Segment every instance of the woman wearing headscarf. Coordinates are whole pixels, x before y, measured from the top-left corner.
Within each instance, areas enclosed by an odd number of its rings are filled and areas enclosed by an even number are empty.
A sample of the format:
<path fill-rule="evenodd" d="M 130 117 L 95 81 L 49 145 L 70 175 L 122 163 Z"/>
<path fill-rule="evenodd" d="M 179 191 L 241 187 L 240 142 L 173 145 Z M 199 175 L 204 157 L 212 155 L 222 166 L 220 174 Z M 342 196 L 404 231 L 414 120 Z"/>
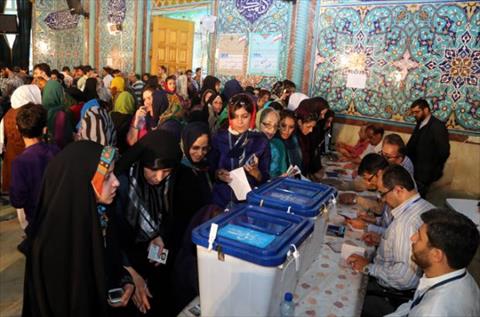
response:
<path fill-rule="evenodd" d="M 211 95 L 209 99 L 207 100 L 208 112 L 208 121 L 209 127 L 211 132 L 214 133 L 219 129 L 220 121 L 219 119 L 224 107 L 224 103 L 220 94 L 214 94 Z"/>
<path fill-rule="evenodd" d="M 25 277 L 23 308 L 23 316 L 47 317 L 79 316 L 107 316 L 108 304 L 107 290 L 122 287 L 124 291 L 120 304 L 114 306 L 126 306 L 133 291 L 133 285 L 127 271 L 122 266 L 121 254 L 115 234 L 115 218 L 106 211 L 106 206 L 113 202 L 119 183 L 113 172 L 116 154 L 116 150 L 111 147 L 105 147 L 90 141 L 73 142 L 53 159 L 46 169 L 35 219 L 27 228 L 27 239 L 24 245 L 27 259 Z"/>
<path fill-rule="evenodd" d="M 209 75 L 205 77 L 205 78 L 203 81 L 201 90 L 199 94 L 201 96 L 203 96 L 204 92 L 209 89 L 218 92 L 216 93 L 220 93 L 221 81 L 216 77 Z"/>
<path fill-rule="evenodd" d="M 54 80 L 48 80 L 43 91 L 42 98 L 42 104 L 47 111 L 47 124 L 49 137 L 61 148 L 73 140 L 73 131 L 72 122 L 69 113 L 64 110 L 64 93 L 62 85 Z"/>
<path fill-rule="evenodd" d="M 320 97 L 315 97 L 308 99 L 305 105 L 310 112 L 314 112 L 318 115 L 318 120 L 312 132 L 309 136 L 310 142 L 312 149 L 310 153 L 311 157 L 310 160 L 311 162 L 310 173 L 314 174 L 322 168 L 321 159 L 321 153 L 324 151 L 320 148 L 325 142 L 325 138 L 327 131 L 331 126 L 331 120 L 333 120 L 333 117 L 329 116 L 331 119 L 326 118 L 326 114 L 330 111 L 328 102 L 324 98 Z"/>
<path fill-rule="evenodd" d="M 289 110 L 282 110 L 280 113 L 280 122 L 279 129 L 275 138 L 282 141 L 285 147 L 286 153 L 286 162 L 287 166 L 297 166 L 302 169 L 302 152 L 295 132 L 296 130 L 296 117 L 294 112 Z"/>
<path fill-rule="evenodd" d="M 120 71 L 116 70 L 118 71 L 115 71 L 114 76 L 109 87 L 113 102 L 115 101 L 118 95 L 119 94 L 125 90 L 125 80 L 122 75 Z"/>
<path fill-rule="evenodd" d="M 222 91 L 223 99 L 227 102 L 229 102 L 230 98 L 237 94 L 242 93 L 244 90 L 240 84 L 236 79 L 232 79 L 228 81 L 227 81 L 224 86 L 223 93 Z"/>
<path fill-rule="evenodd" d="M 117 146 L 121 154 L 128 148 L 127 140 L 126 139 L 132 117 L 136 110 L 135 99 L 131 93 L 125 91 L 120 93 L 115 102 L 110 117 L 111 117 L 116 130 L 117 136 Z"/>
<path fill-rule="evenodd" d="M 166 311 L 171 299 L 169 278 L 172 264 L 168 257 L 166 265 L 161 265 L 150 262 L 147 258 L 148 250 L 152 247 L 159 247 L 158 255 L 162 252 L 163 248 L 170 250 L 172 245 L 171 236 L 171 222 L 173 210 L 172 202 L 173 190 L 173 173 L 180 163 L 181 157 L 181 152 L 178 141 L 174 135 L 162 130 L 156 130 L 149 133 L 124 154 L 118 165 L 120 188 L 116 211 L 123 218 L 122 242 L 132 268 L 130 272 L 136 286 L 134 302 L 141 311 L 152 316 L 169 315 Z"/>
<path fill-rule="evenodd" d="M 160 115 L 163 113 L 168 105 L 168 100 L 165 92 L 151 88 L 146 88 L 143 92 L 143 106 L 140 106 L 136 111 L 131 121 L 126 140 L 128 145 L 130 146 L 134 145 L 137 141 L 145 136 L 149 132 L 157 128 Z"/>
<path fill-rule="evenodd" d="M 16 117 L 19 108 L 31 102 L 39 105 L 42 101 L 40 89 L 35 85 L 23 85 L 14 90 L 10 99 L 11 103 L 11 107 L 2 119 L 0 123 L 0 154 L 5 146 L 5 152 L 2 165 L 2 192 L 8 192 L 10 186 L 11 166 L 12 161 L 24 150 L 25 146 L 24 142 L 16 126 Z"/>
<path fill-rule="evenodd" d="M 266 136 L 269 141 L 270 150 L 271 154 L 271 159 L 270 163 L 269 170 L 270 177 L 276 177 L 281 175 L 285 173 L 288 168 L 286 156 L 286 152 L 284 144 L 279 140 L 274 137 L 277 132 L 280 120 L 280 115 L 275 109 L 271 108 L 264 108 L 261 113 L 259 122 L 257 126 L 257 130 L 261 132 Z"/>
<path fill-rule="evenodd" d="M 198 121 L 207 122 L 209 119 L 208 99 L 214 94 L 216 95 L 218 94 L 215 90 L 209 89 L 208 89 L 204 91 L 199 100 L 199 103 L 192 106 L 190 110 L 189 116 L 189 122 Z"/>
<path fill-rule="evenodd" d="M 160 115 L 159 120 L 159 128 L 170 132 L 176 135 L 180 139 L 181 130 L 183 126 L 185 113 L 187 110 L 185 106 L 184 100 L 176 92 L 176 82 L 174 76 L 169 76 L 166 78 L 164 90 L 166 94 L 168 101 L 168 108 Z"/>
<path fill-rule="evenodd" d="M 99 97 L 97 91 L 97 79 L 95 78 L 88 78 L 86 81 L 84 91 L 83 89 L 84 100 L 87 102 L 93 99 L 99 99 Z"/>
<path fill-rule="evenodd" d="M 244 198 L 237 199 L 228 184 L 231 180 L 230 171 L 242 167 L 245 169 L 246 175 L 249 182 L 252 187 L 260 185 L 269 179 L 270 151 L 267 138 L 261 133 L 252 131 L 255 124 L 255 106 L 253 101 L 249 95 L 243 94 L 238 94 L 230 99 L 228 104 L 229 126 L 228 130 L 220 130 L 212 137 L 212 148 L 209 160 L 212 171 L 214 171 L 216 179 L 213 188 L 213 202 L 221 207 L 225 207 L 231 202 L 239 201 Z"/>
<path fill-rule="evenodd" d="M 309 135 L 311 134 L 318 121 L 318 113 L 315 107 L 312 106 L 310 99 L 305 99 L 300 103 L 299 107 L 295 110 L 295 114 L 297 119 L 297 128 L 296 135 L 299 142 L 302 154 L 302 166 L 298 166 L 302 169 L 302 174 L 307 175 L 313 173 L 313 163 L 312 165 L 313 154 L 315 150 L 315 147 Z"/>
<path fill-rule="evenodd" d="M 308 96 L 302 93 L 298 92 L 293 92 L 295 93 L 292 93 L 289 99 L 287 108 L 289 109 L 287 110 L 295 111 L 298 107 L 301 101 L 302 101 L 309 98 Z"/>
<path fill-rule="evenodd" d="M 77 140 L 88 140 L 93 141 L 105 146 L 110 145 L 115 146 L 117 141 L 117 133 L 112 119 L 102 104 L 102 102 L 97 99 L 92 99 L 83 106 L 81 113 L 81 119 L 77 126 Z"/>
<path fill-rule="evenodd" d="M 182 132 L 181 139 L 181 147 L 183 154 L 183 158 L 176 174 L 174 197 L 174 223 L 173 230 L 175 238 L 173 240 L 176 249 L 179 247 L 185 230 L 194 214 L 202 207 L 210 203 L 211 199 L 212 182 L 209 174 L 208 163 L 206 159 L 206 155 L 210 149 L 210 135 L 208 125 L 202 122 L 194 122 L 187 125 Z"/>

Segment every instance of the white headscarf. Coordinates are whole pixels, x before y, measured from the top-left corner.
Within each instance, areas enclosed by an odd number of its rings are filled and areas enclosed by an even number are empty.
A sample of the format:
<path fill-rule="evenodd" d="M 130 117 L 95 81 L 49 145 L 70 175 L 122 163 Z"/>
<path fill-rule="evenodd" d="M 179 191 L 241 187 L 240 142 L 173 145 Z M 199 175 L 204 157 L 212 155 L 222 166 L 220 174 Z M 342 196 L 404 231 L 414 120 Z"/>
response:
<path fill-rule="evenodd" d="M 32 84 L 30 85 L 23 85 L 18 87 L 12 94 L 10 100 L 12 109 L 17 109 L 31 102 L 37 104 L 41 104 L 42 101 L 41 92 L 38 86 Z M 5 141 L 4 120 L 2 119 L 0 123 L 0 153 L 3 153 L 4 141 Z"/>
<path fill-rule="evenodd" d="M 13 93 L 10 99 L 11 101 L 11 106 L 13 109 L 17 109 L 21 107 L 30 102 L 37 104 L 41 104 L 42 101 L 41 92 L 37 85 L 29 84 L 31 85 L 23 85 L 17 88 Z"/>
<path fill-rule="evenodd" d="M 296 110 L 301 102 L 302 101 L 309 98 L 308 96 L 302 93 L 296 92 L 292 94 L 291 94 L 289 98 L 288 107 L 289 110 L 294 111 Z"/>

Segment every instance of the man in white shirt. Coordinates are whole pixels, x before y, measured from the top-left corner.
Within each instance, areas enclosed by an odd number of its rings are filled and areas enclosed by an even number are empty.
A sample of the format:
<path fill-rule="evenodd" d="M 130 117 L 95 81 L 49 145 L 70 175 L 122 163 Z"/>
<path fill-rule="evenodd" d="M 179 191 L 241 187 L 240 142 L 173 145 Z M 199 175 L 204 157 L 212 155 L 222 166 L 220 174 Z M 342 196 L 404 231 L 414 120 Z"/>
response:
<path fill-rule="evenodd" d="M 102 70 L 103 84 L 107 89 L 110 88 L 112 79 L 113 79 L 112 75 L 113 69 L 108 66 L 104 66 Z"/>
<path fill-rule="evenodd" d="M 384 134 L 384 129 L 381 127 L 374 125 L 369 125 L 366 129 L 366 134 L 369 141 L 369 143 L 367 147 L 363 153 L 358 157 L 351 159 L 352 163 L 359 164 L 360 164 L 361 160 L 367 155 L 373 153 L 380 153 L 382 149 L 382 141 Z"/>
<path fill-rule="evenodd" d="M 412 300 L 402 305 L 393 313 L 387 316 L 480 316 L 480 290 L 473 278 L 466 270 L 474 255 L 479 244 L 479 233 L 474 223 L 464 215 L 451 211 L 437 209 L 426 212 L 420 216 L 424 223 L 412 237 L 412 260 L 425 272 Z"/>
<path fill-rule="evenodd" d="M 421 273 L 417 265 L 411 259 L 411 249 L 410 238 L 422 225 L 420 215 L 428 210 L 435 209 L 433 205 L 421 198 L 415 188 L 414 182 L 410 174 L 401 165 L 392 165 L 385 169 L 381 178 L 379 178 L 378 189 L 383 200 L 392 208 L 391 213 L 393 220 L 382 234 L 370 233 L 372 241 L 376 240 L 379 245 L 372 264 L 367 258 L 357 255 L 352 255 L 347 258 L 347 262 L 354 269 L 370 276 L 362 314 L 366 316 L 381 316 L 392 312 L 401 304 L 411 299 L 414 290 L 418 284 Z"/>

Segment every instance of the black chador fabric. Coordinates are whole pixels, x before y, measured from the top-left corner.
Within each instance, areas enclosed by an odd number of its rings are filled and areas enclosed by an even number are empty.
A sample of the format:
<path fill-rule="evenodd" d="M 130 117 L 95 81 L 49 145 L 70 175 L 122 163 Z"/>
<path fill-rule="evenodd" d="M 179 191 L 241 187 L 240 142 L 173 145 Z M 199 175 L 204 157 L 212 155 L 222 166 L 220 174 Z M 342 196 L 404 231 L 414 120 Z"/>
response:
<path fill-rule="evenodd" d="M 106 276 L 104 240 L 97 210 L 97 205 L 91 181 L 98 165 L 103 147 L 91 141 L 79 141 L 69 145 L 50 162 L 44 176 L 36 217 L 27 229 L 27 258 L 25 280 L 23 316 L 56 316 L 60 317 L 71 316 L 107 316 L 107 292 L 108 284 Z"/>

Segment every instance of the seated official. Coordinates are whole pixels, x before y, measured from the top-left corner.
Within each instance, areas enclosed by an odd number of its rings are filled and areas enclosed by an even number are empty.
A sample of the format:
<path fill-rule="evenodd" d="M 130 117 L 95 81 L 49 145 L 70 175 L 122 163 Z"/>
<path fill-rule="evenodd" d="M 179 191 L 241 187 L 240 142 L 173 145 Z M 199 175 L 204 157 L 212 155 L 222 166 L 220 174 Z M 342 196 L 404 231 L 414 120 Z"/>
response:
<path fill-rule="evenodd" d="M 356 229 L 365 229 L 369 232 L 383 233 L 386 227 L 391 223 L 392 219 L 389 206 L 379 199 L 374 199 L 355 194 L 356 193 L 343 193 L 339 195 L 339 202 L 344 204 L 355 203 L 359 205 L 364 211 L 360 212 L 357 219 L 349 220 L 349 224 Z M 387 160 L 379 154 L 372 153 L 365 156 L 360 163 L 358 170 L 358 174 L 367 188 L 378 192 L 378 186 L 377 188 L 378 179 L 382 177 L 384 171 L 389 165 Z"/>
<path fill-rule="evenodd" d="M 412 162 L 406 154 L 406 147 L 404 142 L 402 138 L 397 134 L 389 134 L 384 137 L 382 145 L 382 149 L 380 154 L 386 158 L 390 164 L 397 164 L 403 166 L 413 177 L 414 173 L 414 167 Z"/>
<path fill-rule="evenodd" d="M 412 259 L 424 272 L 414 296 L 413 300 L 400 306 L 396 311 L 388 316 L 480 316 L 480 290 L 474 279 L 465 269 L 469 264 L 474 256 L 479 244 L 479 233 L 474 223 L 465 216 L 457 212 L 438 209 L 434 209 L 422 214 L 421 218 L 424 223 L 412 237 Z"/>
<path fill-rule="evenodd" d="M 392 312 L 401 304 L 409 300 L 413 294 L 413 290 L 417 287 L 420 276 L 420 270 L 410 257 L 411 251 L 410 237 L 416 232 L 422 224 L 420 216 L 424 212 L 434 208 L 434 206 L 420 197 L 415 188 L 413 180 L 406 169 L 398 165 L 388 166 L 384 171 L 382 178 L 379 178 L 378 189 L 383 200 L 392 208 L 391 213 L 394 219 L 382 235 L 371 233 L 372 239 L 376 234 L 376 239 L 379 245 L 372 264 L 367 258 L 357 255 L 352 255 L 347 258 L 347 262 L 354 269 L 370 276 L 362 314 L 364 316 L 381 316 Z"/>

